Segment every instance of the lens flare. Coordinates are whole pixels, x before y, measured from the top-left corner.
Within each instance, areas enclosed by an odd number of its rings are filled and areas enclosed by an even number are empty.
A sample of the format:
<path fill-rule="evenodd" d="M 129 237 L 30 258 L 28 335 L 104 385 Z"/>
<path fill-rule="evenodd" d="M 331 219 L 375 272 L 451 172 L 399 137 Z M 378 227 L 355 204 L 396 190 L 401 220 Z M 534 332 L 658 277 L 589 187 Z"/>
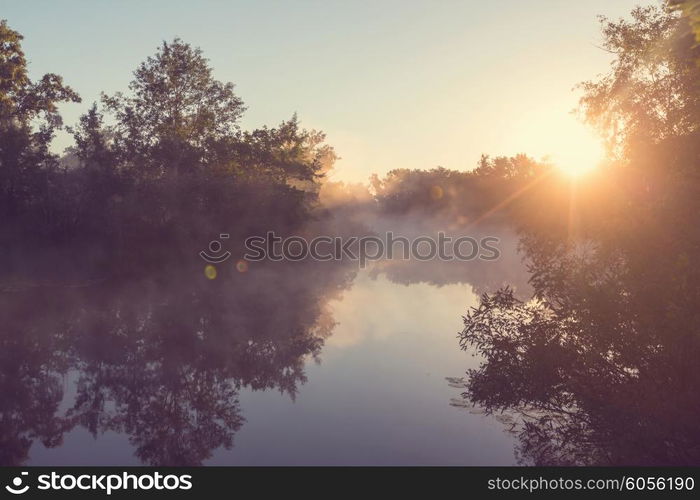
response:
<path fill-rule="evenodd" d="M 206 267 L 205 265 L 204 273 L 206 277 L 210 280 L 214 280 L 217 276 L 217 272 L 216 268 L 212 265 L 207 265 Z"/>

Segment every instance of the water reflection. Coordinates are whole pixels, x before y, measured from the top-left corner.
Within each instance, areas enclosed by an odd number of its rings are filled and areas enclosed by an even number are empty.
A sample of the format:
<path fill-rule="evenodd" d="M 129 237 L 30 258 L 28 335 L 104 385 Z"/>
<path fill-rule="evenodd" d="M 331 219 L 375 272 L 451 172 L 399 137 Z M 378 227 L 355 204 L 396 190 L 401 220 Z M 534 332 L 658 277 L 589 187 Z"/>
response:
<path fill-rule="evenodd" d="M 510 287 L 519 298 L 526 298 L 532 295 L 532 289 L 529 283 L 529 274 L 521 256 L 518 251 L 519 241 L 517 234 L 508 228 L 493 227 L 470 230 L 469 234 L 478 239 L 488 235 L 498 238 L 498 247 L 501 253 L 498 261 L 490 263 L 478 259 L 469 261 L 460 262 L 442 261 L 438 259 L 423 261 L 394 259 L 378 262 L 370 269 L 373 276 L 385 275 L 391 282 L 407 285 L 423 283 L 439 287 L 444 285 L 462 283 L 469 284 L 477 295 L 494 292 L 504 286 Z M 453 231 L 444 233 L 454 239 L 461 235 Z M 432 234 L 437 240 L 437 233 L 425 230 L 424 234 Z"/>
<path fill-rule="evenodd" d="M 306 358 L 317 356 L 333 325 L 324 309 L 326 302 L 349 284 L 355 270 L 337 263 L 319 264 L 311 280 L 307 264 L 264 265 L 241 274 L 236 269 L 220 270 L 216 280 L 208 280 L 200 273 L 179 273 L 180 280 L 164 277 L 67 289 L 42 289 L 4 294 L 2 305 L 6 323 L 1 340 L 2 427 L 1 456 L 4 465 L 24 462 L 34 439 L 49 447 L 60 446 L 64 434 L 76 425 L 83 426 L 95 435 L 109 431 L 127 434 L 140 460 L 149 464 L 201 464 L 217 447 L 231 448 L 234 435 L 244 422 L 238 402 L 238 393 L 243 386 L 257 390 L 274 389 L 293 397 L 305 379 L 304 366 Z M 62 414 L 57 410 L 63 398 L 62 377 L 70 371 L 77 372 L 77 394 L 68 411 Z"/>
<path fill-rule="evenodd" d="M 218 267 L 216 279 L 208 279 L 200 268 L 170 268 L 143 277 L 59 286 L 13 287 L 2 292 L 2 317 L 6 318 L 0 341 L 0 422 L 0 461 L 7 466 L 30 462 L 35 452 L 63 447 L 65 438 L 81 428 L 98 440 L 107 435 L 123 435 L 140 463 L 156 465 L 196 465 L 209 462 L 216 450 L 232 449 L 235 437 L 256 409 L 242 407 L 241 398 L 252 391 L 275 391 L 293 402 L 307 378 L 307 370 L 321 359 L 322 346 L 328 343 L 330 363 L 323 376 L 337 388 L 326 397 L 325 405 L 343 408 L 343 403 L 335 398 L 352 384 L 347 377 L 338 381 L 335 373 L 371 373 L 366 360 L 376 357 L 383 347 L 361 348 L 362 339 L 381 339 L 398 330 L 416 335 L 416 352 L 388 355 L 378 365 L 402 370 L 424 364 L 419 373 L 430 372 L 452 358 L 455 367 L 462 363 L 452 355 L 453 333 L 432 339 L 430 320 L 435 326 L 475 299 L 470 290 L 487 290 L 513 279 L 521 261 L 511 245 L 497 263 L 381 262 L 358 277 L 357 263 L 341 262 L 253 263 L 243 271 L 232 262 Z M 436 445 L 431 462 L 460 463 L 456 457 L 471 453 L 467 447 L 451 456 Z M 387 442 L 384 463 L 410 462 L 411 453 L 402 454 Z M 370 402 L 349 411 L 381 421 L 381 411 Z M 351 346 L 364 354 L 348 353 L 354 364 L 343 368 L 336 351 Z M 425 398 L 443 398 L 424 387 L 415 403 L 423 408 Z M 383 391 L 394 390 L 388 380 L 376 386 Z M 365 422 L 356 432 L 371 435 Z M 446 294 L 437 292 L 437 286 L 452 286 Z M 67 456 L 78 456 L 72 441 Z M 358 457 L 354 463 L 365 463 L 372 458 Z M 438 372 L 435 381 L 448 374 Z"/>
<path fill-rule="evenodd" d="M 62 304 L 44 302 L 45 294 L 34 294 L 31 301 L 14 301 L 4 300 L 0 302 L 4 322 L 0 344 L 0 446 L 0 463 L 7 465 L 19 464 L 25 461 L 33 441 L 38 439 L 46 446 L 60 445 L 64 432 L 71 427 L 69 419 L 57 416 L 56 411 L 62 398 L 61 376 L 70 364 L 66 351 L 65 337 L 61 332 L 41 327 L 51 323 L 51 318 L 62 309 Z M 42 311 L 36 309 L 43 302 Z"/>
<path fill-rule="evenodd" d="M 539 236 L 526 240 L 538 299 L 522 302 L 507 288 L 486 297 L 466 316 L 461 338 L 462 348 L 480 353 L 484 362 L 468 371 L 463 404 L 497 416 L 518 439 L 516 450 L 520 463 L 540 465 L 696 465 L 700 463 L 700 401 L 697 397 L 700 369 L 696 359 L 700 349 L 697 327 L 698 294 L 685 259 L 691 251 L 675 253 L 663 249 L 663 241 L 649 239 L 646 246 L 612 252 L 600 244 L 585 248 L 556 244 Z"/>

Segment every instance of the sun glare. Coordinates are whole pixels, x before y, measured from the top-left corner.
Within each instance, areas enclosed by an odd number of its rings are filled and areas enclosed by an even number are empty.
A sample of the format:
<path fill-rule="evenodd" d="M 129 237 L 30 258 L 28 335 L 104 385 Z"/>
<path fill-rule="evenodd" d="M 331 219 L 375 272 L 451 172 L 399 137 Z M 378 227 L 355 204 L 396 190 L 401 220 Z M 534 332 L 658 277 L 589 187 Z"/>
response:
<path fill-rule="evenodd" d="M 563 174 L 573 179 L 577 179 L 586 175 L 596 168 L 604 158 L 604 148 L 599 138 L 587 127 L 583 125 L 552 133 L 552 138 L 557 141 L 557 152 L 552 155 L 552 161 Z"/>
<path fill-rule="evenodd" d="M 579 178 L 583 176 L 593 169 L 596 165 L 596 163 L 575 163 L 573 164 L 567 164 L 557 165 L 558 169 L 567 176 L 575 179 Z"/>
<path fill-rule="evenodd" d="M 563 175 L 571 179 L 579 179 L 591 173 L 605 159 L 605 148 L 599 136 L 587 125 L 583 123 L 574 115 L 560 112 L 551 114 L 543 112 L 540 116 L 534 116 L 520 122 L 516 130 L 515 151 L 529 151 L 533 157 L 545 160 L 550 163 Z M 512 135 L 509 140 L 513 140 Z"/>

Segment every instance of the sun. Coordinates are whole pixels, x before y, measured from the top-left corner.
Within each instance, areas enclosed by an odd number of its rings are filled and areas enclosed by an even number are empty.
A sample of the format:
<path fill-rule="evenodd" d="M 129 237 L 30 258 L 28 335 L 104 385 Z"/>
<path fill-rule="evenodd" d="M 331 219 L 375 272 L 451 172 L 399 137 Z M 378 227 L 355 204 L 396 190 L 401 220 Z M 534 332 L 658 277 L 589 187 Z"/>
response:
<path fill-rule="evenodd" d="M 557 168 L 565 175 L 573 179 L 578 179 L 584 176 L 595 168 L 598 163 L 594 161 L 586 163 L 580 162 L 557 165 Z"/>
<path fill-rule="evenodd" d="M 552 130 L 551 137 L 555 145 L 556 149 L 552 157 L 554 163 L 562 174 L 574 180 L 587 176 L 600 165 L 605 156 L 605 151 L 601 140 L 590 130 L 582 126 L 578 126 L 558 131 Z"/>
<path fill-rule="evenodd" d="M 528 151 L 533 157 L 543 159 L 548 164 L 554 166 L 556 171 L 568 179 L 577 180 L 588 177 L 605 160 L 606 152 L 603 142 L 593 129 L 586 124 L 581 122 L 578 117 L 570 113 L 552 112 L 544 112 L 537 116 L 532 116 L 522 120 L 517 129 L 516 138 L 516 148 L 521 151 Z"/>

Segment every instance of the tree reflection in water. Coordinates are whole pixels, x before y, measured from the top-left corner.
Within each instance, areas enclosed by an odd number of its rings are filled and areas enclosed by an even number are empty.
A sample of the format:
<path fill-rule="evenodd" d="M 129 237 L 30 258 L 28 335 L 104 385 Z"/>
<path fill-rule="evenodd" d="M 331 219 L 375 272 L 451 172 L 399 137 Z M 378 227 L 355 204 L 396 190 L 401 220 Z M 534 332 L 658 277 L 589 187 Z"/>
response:
<path fill-rule="evenodd" d="M 528 464 L 584 465 L 589 464 L 700 464 L 700 402 L 696 395 L 700 381 L 699 292 L 694 238 L 687 230 L 674 241 L 657 237 L 658 226 L 649 223 L 646 229 L 629 226 L 584 247 L 533 234 L 524 238 L 531 265 L 534 299 L 519 301 L 508 287 L 482 298 L 481 304 L 466 315 L 459 342 L 464 350 L 476 350 L 483 360 L 479 368 L 469 371 L 464 396 L 468 403 L 509 420 L 509 429 L 519 437 L 518 453 L 521 462 Z M 638 247 L 639 238 L 647 243 Z"/>
<path fill-rule="evenodd" d="M 161 269 L 137 278 L 130 272 L 121 280 L 112 279 L 81 286 L 43 286 L 6 288 L 0 302 L 5 324 L 0 336 L 0 381 L 3 396 L 0 400 L 0 461 L 4 464 L 22 464 L 30 458 L 32 444 L 38 442 L 49 448 L 60 446 L 65 435 L 81 427 L 97 437 L 106 432 L 126 435 L 142 463 L 157 465 L 193 465 L 205 463 L 216 449 L 233 447 L 235 434 L 246 422 L 239 400 L 241 390 L 276 390 L 293 399 L 306 379 L 304 365 L 318 356 L 335 326 L 329 305 L 351 287 L 358 271 L 357 262 L 253 262 L 242 273 L 232 261 L 219 266 L 216 279 L 206 279 L 201 266 L 195 269 L 164 263 Z M 504 244 L 502 258 L 496 262 L 385 261 L 374 263 L 370 275 L 385 274 L 392 283 L 409 284 L 427 281 L 434 286 L 465 282 L 477 291 L 497 289 L 502 283 L 515 281 L 523 285 L 521 263 L 514 244 Z M 494 233 L 506 241 L 514 240 L 512 231 L 502 228 Z M 336 227 L 318 229 L 334 235 Z M 75 384 L 75 394 L 64 387 Z"/>
<path fill-rule="evenodd" d="M 209 281 L 200 273 L 179 273 L 180 280 L 161 276 L 119 284 L 111 283 L 71 289 L 36 289 L 29 291 L 5 293 L 1 305 L 6 322 L 0 340 L 1 430 L 0 462 L 7 465 L 24 463 L 34 439 L 49 447 L 60 445 L 65 433 L 80 424 L 94 435 L 108 431 L 127 434 L 140 460 L 153 465 L 198 465 L 217 448 L 231 448 L 235 433 L 244 423 L 237 396 L 242 387 L 255 390 L 276 389 L 293 398 L 305 379 L 304 362 L 317 355 L 332 326 L 324 304 L 345 288 L 354 274 L 354 268 L 338 263 L 290 264 L 253 267 L 245 273 L 220 271 L 216 280 Z M 63 377 L 70 372 L 77 372 L 77 395 L 66 413 L 58 411 L 63 395 Z M 323 272 L 311 273 L 308 265 L 322 267 Z"/>

